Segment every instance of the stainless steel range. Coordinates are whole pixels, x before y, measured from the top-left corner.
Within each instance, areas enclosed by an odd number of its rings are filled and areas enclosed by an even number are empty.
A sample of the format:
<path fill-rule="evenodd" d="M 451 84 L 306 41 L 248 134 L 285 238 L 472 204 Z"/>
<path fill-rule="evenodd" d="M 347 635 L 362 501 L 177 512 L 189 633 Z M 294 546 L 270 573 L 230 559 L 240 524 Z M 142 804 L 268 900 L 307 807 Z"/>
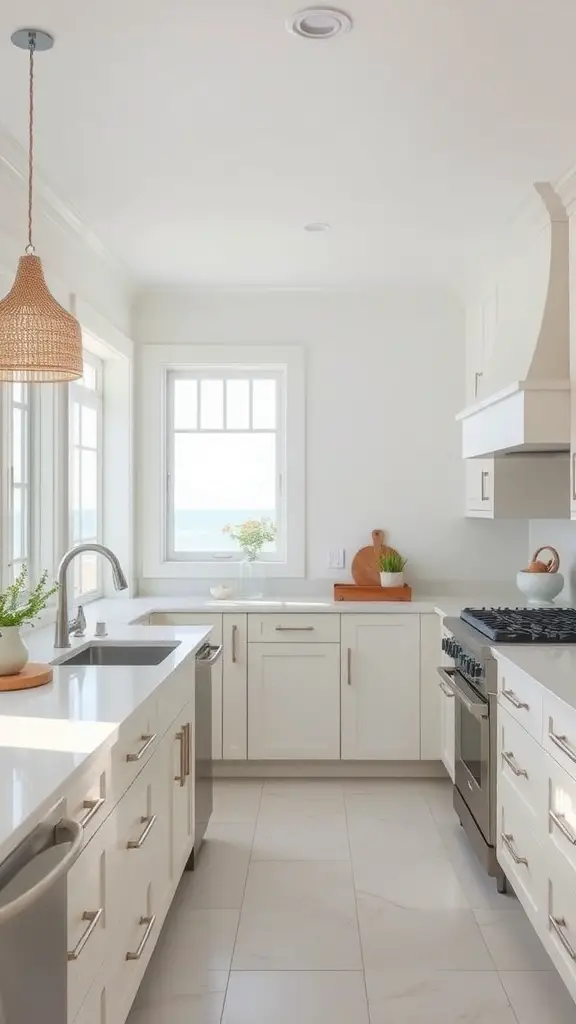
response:
<path fill-rule="evenodd" d="M 480 609 L 465 608 L 459 618 L 446 618 L 443 623 L 452 636 L 443 638 L 442 648 L 450 664 L 438 668 L 442 687 L 448 689 L 455 697 L 455 760 L 454 807 L 478 856 L 490 875 L 496 876 L 498 892 L 506 892 L 506 879 L 496 860 L 496 813 L 497 735 L 496 731 L 497 663 L 491 651 L 493 644 L 569 644 L 576 643 L 576 610 L 567 608 Z"/>

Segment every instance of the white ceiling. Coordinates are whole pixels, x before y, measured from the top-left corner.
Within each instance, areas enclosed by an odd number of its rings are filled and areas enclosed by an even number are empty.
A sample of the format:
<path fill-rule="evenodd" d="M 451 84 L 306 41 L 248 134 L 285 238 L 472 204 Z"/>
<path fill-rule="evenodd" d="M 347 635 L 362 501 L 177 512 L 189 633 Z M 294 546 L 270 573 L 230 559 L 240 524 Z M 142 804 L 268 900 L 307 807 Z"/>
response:
<path fill-rule="evenodd" d="M 377 285 L 389 280 L 458 284 L 473 258 L 490 242 L 524 200 L 534 179 L 556 180 L 576 158 L 576 4 L 570 0 L 341 0 L 355 21 L 353 32 L 330 41 L 301 40 L 285 31 L 285 18 L 302 5 L 296 0 L 28 0 L 3 0 L 0 16 L 0 122 L 23 143 L 26 137 L 26 56 L 8 42 L 14 28 L 36 23 L 57 36 L 54 52 L 38 56 L 37 161 L 59 193 L 76 206 L 105 244 L 128 264 L 141 280 L 214 286 L 302 286 Z M 333 231 L 311 235 L 302 228 L 309 221 L 328 221 Z"/>

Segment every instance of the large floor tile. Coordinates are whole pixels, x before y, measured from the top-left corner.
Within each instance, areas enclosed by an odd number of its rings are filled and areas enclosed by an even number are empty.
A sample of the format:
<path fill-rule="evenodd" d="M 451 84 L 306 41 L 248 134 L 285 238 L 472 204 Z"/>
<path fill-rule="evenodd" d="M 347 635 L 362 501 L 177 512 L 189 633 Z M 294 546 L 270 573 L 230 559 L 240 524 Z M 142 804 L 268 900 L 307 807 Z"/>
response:
<path fill-rule="evenodd" d="M 576 1017 L 576 1006 L 569 993 L 556 971 L 522 972 L 505 972 L 500 974 L 501 980 L 517 1018 L 519 1024 L 574 1024 Z"/>
<path fill-rule="evenodd" d="M 475 910 L 475 916 L 496 967 L 499 971 L 525 971 L 552 970 L 552 963 L 524 911 L 520 909 L 516 912 L 487 910 Z"/>
<path fill-rule="evenodd" d="M 422 785 L 422 793 L 435 820 L 440 823 L 450 824 L 454 825 L 459 824 L 458 818 L 453 806 L 453 786 L 450 780 L 426 780 Z"/>
<path fill-rule="evenodd" d="M 224 910 L 196 910 L 179 906 L 177 893 L 174 907 L 167 919 L 144 978 L 139 995 L 142 1003 L 161 1002 L 179 996 L 212 994 L 225 988 L 225 976 L 230 969 L 240 914 L 236 911 Z"/>
<path fill-rule="evenodd" d="M 214 807 L 211 821 L 214 823 L 223 822 L 239 823 L 246 822 L 255 822 L 258 813 L 263 784 L 258 781 L 239 781 L 217 780 L 214 787 Z"/>
<path fill-rule="evenodd" d="M 194 996 L 182 996 L 171 998 L 160 1003 L 148 1004 L 136 1003 L 126 1024 L 220 1024 L 224 1000 L 225 992 Z"/>
<path fill-rule="evenodd" d="M 307 911 L 336 912 L 354 916 L 356 911 L 354 883 L 351 867 L 348 862 L 262 861 L 252 861 L 249 871 L 242 910 L 258 910 L 303 912 Z"/>
<path fill-rule="evenodd" d="M 332 911 L 242 910 L 233 963 L 233 970 L 324 970 L 333 971 L 362 969 L 362 963 L 356 915 Z"/>
<path fill-rule="evenodd" d="M 516 1024 L 514 1015 L 496 972 L 442 971 L 428 971 L 415 967 L 411 969 L 388 971 L 367 971 L 366 977 L 371 1024 L 467 1024 Z"/>
<path fill-rule="evenodd" d="M 437 909 L 441 910 L 470 909 L 463 891 L 449 862 L 444 854 L 422 858 L 408 856 L 403 860 L 368 860 L 353 858 L 355 890 L 362 895 L 374 896 L 385 902 L 397 907 L 420 909 Z"/>
<path fill-rule="evenodd" d="M 258 821 L 259 825 L 274 823 L 278 821 L 290 821 L 296 823 L 305 823 L 323 817 L 340 818 L 345 829 L 346 819 L 343 794 L 321 796 L 305 799 L 289 794 L 272 793 L 263 795 L 260 806 Z"/>
<path fill-rule="evenodd" d="M 453 868 L 470 907 L 474 909 L 518 910 L 519 903 L 511 890 L 505 895 L 497 893 L 495 878 L 489 876 L 478 860 L 462 827 L 458 824 L 438 823 L 438 830 Z"/>
<path fill-rule="evenodd" d="M 392 822 L 419 822 L 432 817 L 430 809 L 422 792 L 411 784 L 403 785 L 396 783 L 367 793 L 345 792 L 345 803 L 349 815 L 364 816 L 369 816 Z"/>
<path fill-rule="evenodd" d="M 343 815 L 337 814 L 283 820 L 279 818 L 258 821 L 253 844 L 252 859 L 257 860 L 349 860 L 350 852 L 346 822 Z"/>
<path fill-rule="evenodd" d="M 418 860 L 433 856 L 437 859 L 446 858 L 446 852 L 441 840 L 437 827 L 427 809 L 422 815 L 411 821 L 394 821 L 366 815 L 348 814 L 348 826 L 351 854 L 354 860 L 380 860 L 387 863 L 397 863 L 405 859 Z"/>
<path fill-rule="evenodd" d="M 486 971 L 494 967 L 472 912 L 467 910 L 418 910 L 399 908 L 374 897 L 358 895 L 358 909 L 364 964 L 367 969 L 391 969 L 412 967 L 416 964 L 420 969 Z"/>
<path fill-rule="evenodd" d="M 184 876 L 182 898 L 191 908 L 214 909 L 241 909 L 255 826 L 251 824 L 211 824 L 207 837 L 200 851 L 195 871 Z"/>
<path fill-rule="evenodd" d="M 368 1017 L 363 976 L 361 972 L 271 972 L 232 972 L 227 995 L 223 1019 L 223 1024 L 318 1024 L 368 1024 Z"/>
<path fill-rule="evenodd" d="M 344 780 L 333 779 L 276 779 L 265 781 L 263 789 L 263 796 L 282 796 L 288 799 L 295 799 L 303 801 L 329 798 L 343 800 L 344 790 Z"/>

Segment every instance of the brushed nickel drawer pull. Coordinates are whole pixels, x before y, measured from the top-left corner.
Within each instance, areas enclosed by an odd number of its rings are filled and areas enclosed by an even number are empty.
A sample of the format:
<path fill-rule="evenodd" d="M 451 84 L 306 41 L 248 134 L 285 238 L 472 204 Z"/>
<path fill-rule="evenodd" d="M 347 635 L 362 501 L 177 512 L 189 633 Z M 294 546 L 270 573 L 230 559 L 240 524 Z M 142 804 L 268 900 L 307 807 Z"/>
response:
<path fill-rule="evenodd" d="M 88 924 L 73 950 L 68 952 L 67 957 L 68 961 L 74 961 L 78 959 L 96 928 L 103 914 L 103 907 L 95 911 L 85 911 L 82 916 L 82 920 L 88 922 Z"/>
<path fill-rule="evenodd" d="M 186 776 L 190 776 L 191 772 L 191 723 L 189 722 L 184 725 L 184 747 L 185 751 L 184 756 L 184 771 Z"/>
<path fill-rule="evenodd" d="M 146 925 L 146 930 L 135 952 L 126 952 L 126 961 L 132 961 L 139 960 L 142 956 L 155 924 L 157 915 L 153 914 L 152 915 L 140 917 L 140 925 Z"/>
<path fill-rule="evenodd" d="M 348 646 L 347 651 L 347 684 L 352 687 L 352 648 Z"/>
<path fill-rule="evenodd" d="M 503 697 L 511 703 L 515 708 L 520 709 L 529 710 L 529 704 L 525 702 L 519 700 L 517 696 L 513 690 L 503 688 L 501 692 Z"/>
<path fill-rule="evenodd" d="M 528 860 L 524 857 L 519 856 L 514 849 L 512 844 L 514 839 L 513 834 L 501 832 L 501 837 L 502 841 L 507 848 L 515 863 L 528 867 Z"/>
<path fill-rule="evenodd" d="M 549 810 L 549 819 L 555 824 L 564 836 L 568 839 L 571 844 L 576 846 L 576 836 L 568 826 L 564 815 L 557 815 L 553 810 Z"/>
<path fill-rule="evenodd" d="M 570 744 L 566 736 L 555 734 L 551 723 L 549 731 L 549 739 L 574 762 L 576 762 L 576 751 Z"/>
<path fill-rule="evenodd" d="M 490 475 L 488 471 L 482 471 L 481 476 L 481 502 L 489 501 L 490 497 L 485 487 L 485 483 L 489 478 Z"/>
<path fill-rule="evenodd" d="M 141 738 L 144 742 L 142 747 L 135 753 L 131 753 L 127 754 L 126 759 L 129 762 L 139 762 L 146 752 L 156 739 L 156 733 L 146 734 L 141 736 Z"/>
<path fill-rule="evenodd" d="M 572 498 L 576 503 L 576 450 L 572 455 Z"/>
<path fill-rule="evenodd" d="M 238 631 L 238 627 L 235 623 L 232 627 L 232 663 L 237 663 L 237 648 L 236 644 Z"/>
<path fill-rule="evenodd" d="M 89 800 L 87 799 L 83 801 L 83 808 L 88 812 L 80 819 L 79 823 L 84 829 L 96 815 L 105 803 L 105 797 L 99 797 L 101 798 Z"/>
<path fill-rule="evenodd" d="M 511 769 L 514 774 L 518 777 L 524 777 L 528 780 L 528 770 L 521 768 L 519 768 L 515 761 L 513 753 L 511 752 L 502 751 L 502 759 Z"/>
<path fill-rule="evenodd" d="M 568 926 L 565 917 L 556 917 L 550 914 L 549 917 L 549 923 L 552 928 L 558 937 L 562 945 L 572 960 L 576 960 L 576 952 L 567 938 L 564 934 L 562 929 Z"/>
<path fill-rule="evenodd" d="M 275 627 L 275 631 L 299 631 L 297 632 L 306 631 L 314 631 L 315 627 L 313 625 L 299 626 L 285 626 L 279 625 Z"/>
<path fill-rule="evenodd" d="M 175 735 L 176 740 L 178 740 L 180 744 L 180 774 L 174 777 L 174 781 L 179 783 L 180 787 L 184 787 L 186 779 L 185 760 L 185 744 L 186 728 L 184 725 Z"/>
<path fill-rule="evenodd" d="M 129 840 L 127 843 L 127 849 L 141 849 L 157 821 L 157 815 L 155 814 L 149 816 L 142 816 L 140 822 L 146 826 L 137 840 Z"/>

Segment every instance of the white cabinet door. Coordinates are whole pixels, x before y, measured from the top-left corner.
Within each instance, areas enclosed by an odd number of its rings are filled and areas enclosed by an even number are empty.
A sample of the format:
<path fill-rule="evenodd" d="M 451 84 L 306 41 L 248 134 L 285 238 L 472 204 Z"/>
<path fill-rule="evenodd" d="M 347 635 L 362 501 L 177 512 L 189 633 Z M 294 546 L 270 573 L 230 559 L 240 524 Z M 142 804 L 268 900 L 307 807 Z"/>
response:
<path fill-rule="evenodd" d="M 342 615 L 341 634 L 342 679 L 341 683 L 342 731 L 342 759 L 411 760 L 420 758 L 420 624 L 418 614 L 347 615 Z"/>
<path fill-rule="evenodd" d="M 339 645 L 334 643 L 250 643 L 248 647 L 248 758 L 260 760 L 284 759 L 293 760 L 340 759 Z"/>
<path fill-rule="evenodd" d="M 438 689 L 441 705 L 441 759 L 453 783 L 454 782 L 455 772 L 455 698 L 453 693 L 437 675 L 439 685 Z M 453 662 L 443 650 L 441 656 L 441 666 L 451 666 Z M 453 635 L 443 629 L 443 637 L 449 637 Z"/>
<path fill-rule="evenodd" d="M 172 788 L 171 818 L 172 826 L 172 881 L 175 885 L 180 878 L 192 848 L 194 837 L 193 774 L 191 765 L 194 716 L 192 705 L 187 705 L 182 711 L 172 730 L 172 755 L 170 769 Z"/>
<path fill-rule="evenodd" d="M 223 642 L 224 648 L 222 662 L 222 759 L 247 759 L 247 657 L 248 653 L 247 636 L 247 616 L 226 614 L 223 617 Z"/>
<path fill-rule="evenodd" d="M 494 459 L 466 459 L 466 514 L 471 517 L 492 518 L 494 513 Z"/>

